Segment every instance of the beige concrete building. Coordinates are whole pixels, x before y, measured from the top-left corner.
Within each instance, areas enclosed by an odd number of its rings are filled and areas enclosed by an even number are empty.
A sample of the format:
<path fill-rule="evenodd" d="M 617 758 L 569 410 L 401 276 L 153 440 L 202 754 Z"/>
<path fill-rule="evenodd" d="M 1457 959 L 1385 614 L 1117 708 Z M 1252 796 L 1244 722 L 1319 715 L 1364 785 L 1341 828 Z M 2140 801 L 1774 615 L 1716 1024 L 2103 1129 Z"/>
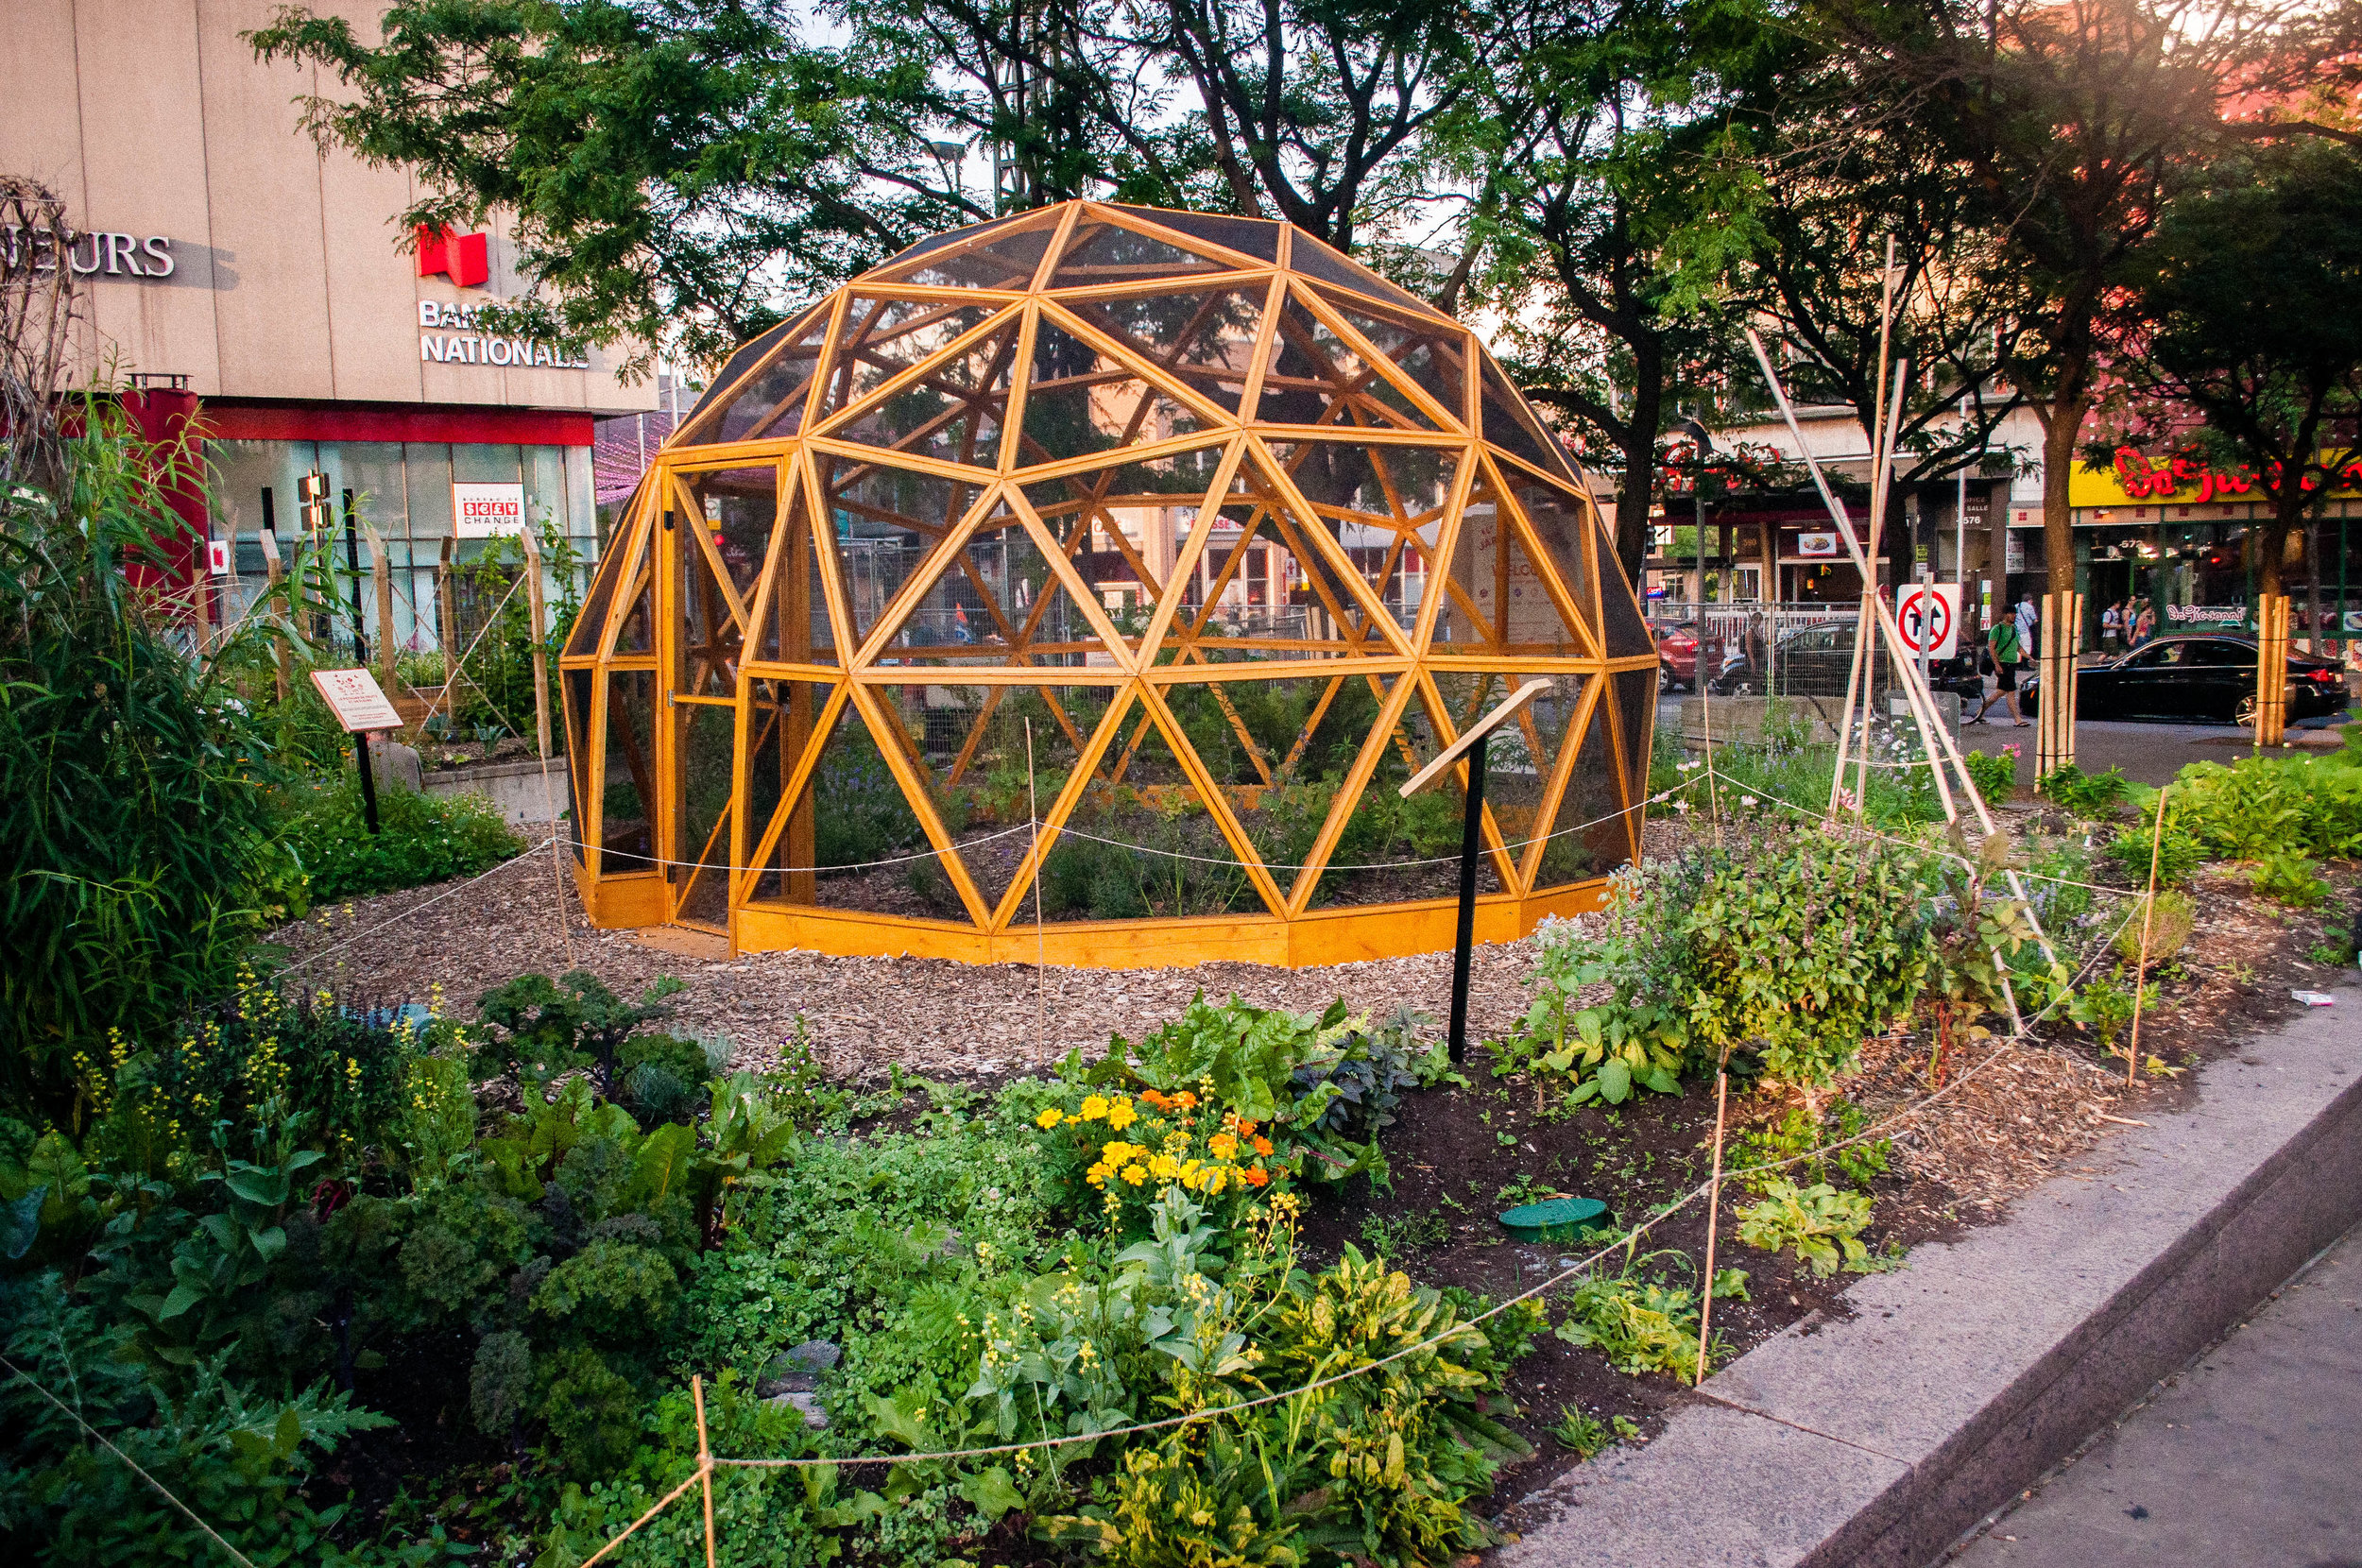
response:
<path fill-rule="evenodd" d="M 405 644 L 435 641 L 434 570 L 450 539 L 461 559 L 483 548 L 483 528 L 463 523 L 471 501 L 492 497 L 492 514 L 553 520 L 592 551 L 596 527 L 590 458 L 594 417 L 654 408 L 654 379 L 627 384 L 614 373 L 619 355 L 487 334 L 472 324 L 474 307 L 522 292 L 503 225 L 423 257 L 395 218 L 419 194 L 406 171 L 369 168 L 341 150 L 323 153 L 300 128 L 301 98 L 336 85 L 310 68 L 259 61 L 242 35 L 267 23 L 280 0 L 7 0 L 7 46 L 0 49 L 0 170 L 39 178 L 60 193 L 77 234 L 67 262 L 87 284 L 84 368 L 114 378 L 175 377 L 200 400 L 209 434 L 214 537 L 234 533 L 239 573 L 261 580 L 261 526 L 294 527 L 298 478 L 317 469 L 389 539 L 402 592 L 393 635 Z M 380 9 L 367 0 L 314 0 L 369 26 Z M 11 245 L 12 264 L 43 264 L 43 257 Z"/>

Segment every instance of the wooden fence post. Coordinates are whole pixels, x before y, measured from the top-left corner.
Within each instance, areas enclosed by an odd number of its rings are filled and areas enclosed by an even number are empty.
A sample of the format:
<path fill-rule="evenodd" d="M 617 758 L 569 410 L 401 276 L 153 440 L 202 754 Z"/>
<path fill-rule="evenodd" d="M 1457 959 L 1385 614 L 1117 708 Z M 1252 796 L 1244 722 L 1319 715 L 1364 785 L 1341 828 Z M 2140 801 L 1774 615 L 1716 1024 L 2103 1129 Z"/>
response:
<path fill-rule="evenodd" d="M 2259 601 L 2259 645 L 2254 742 L 2257 749 L 2285 745 L 2289 601 L 2285 594 L 2266 596 Z"/>
<path fill-rule="evenodd" d="M 2083 596 L 2071 590 L 2045 594 L 2039 635 L 2039 670 L 2042 699 L 2037 723 L 2035 782 L 2075 760 L 2075 722 L 2079 664 L 2078 654 Z"/>

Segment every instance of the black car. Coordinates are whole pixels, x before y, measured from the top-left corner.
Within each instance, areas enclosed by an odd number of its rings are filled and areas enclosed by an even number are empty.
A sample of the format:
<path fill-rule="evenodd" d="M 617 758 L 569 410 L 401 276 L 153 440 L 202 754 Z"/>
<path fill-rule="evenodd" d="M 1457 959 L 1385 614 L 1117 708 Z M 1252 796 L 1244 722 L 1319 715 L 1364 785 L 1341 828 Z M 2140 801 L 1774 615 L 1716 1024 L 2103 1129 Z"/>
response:
<path fill-rule="evenodd" d="M 1735 650 L 1713 683 L 1717 695 L 1844 696 L 1851 679 L 1856 628 L 1850 619 L 1809 625 L 1785 634 L 1776 643 L 1770 680 L 1753 658 Z M 1971 660 L 1964 657 L 1929 662 L 1929 683 L 1935 691 L 1957 691 L 1965 698 L 1980 698 L 1983 690 Z M 1872 690 L 1882 690 L 1890 684 L 1889 655 L 1882 643 L 1873 643 Z"/>
<path fill-rule="evenodd" d="M 2216 634 L 2159 639 L 2109 664 L 2082 669 L 2079 673 L 2077 715 L 2080 719 L 2142 719 L 2252 724 L 2256 703 L 2259 648 L 2255 639 Z M 2342 668 L 2333 662 L 2292 654 L 2287 660 L 2286 716 L 2291 721 L 2342 711 L 2349 702 Z M 2022 678 L 2018 696 L 2022 710 L 2030 715 L 2039 710 L 2039 679 Z"/>

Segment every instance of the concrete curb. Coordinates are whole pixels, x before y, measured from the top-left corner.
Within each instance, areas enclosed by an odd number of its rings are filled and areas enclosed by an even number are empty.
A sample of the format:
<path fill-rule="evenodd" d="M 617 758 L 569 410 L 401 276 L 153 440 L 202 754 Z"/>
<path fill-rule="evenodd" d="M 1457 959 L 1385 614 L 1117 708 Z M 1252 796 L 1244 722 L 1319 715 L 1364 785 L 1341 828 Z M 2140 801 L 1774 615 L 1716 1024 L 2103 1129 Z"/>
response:
<path fill-rule="evenodd" d="M 2121 1131 L 2091 1151 L 2088 1178 L 2060 1177 L 2020 1199 L 2009 1219 L 1953 1244 L 1919 1248 L 1900 1271 L 1863 1279 L 1846 1293 L 1857 1316 L 1841 1324 L 1795 1326 L 1711 1377 L 1703 1391 L 1716 1403 L 1683 1408 L 1648 1448 L 1617 1450 L 1570 1473 L 1525 1502 L 1555 1516 L 1491 1557 L 1498 1568 L 1654 1568 L 1667 1564 L 1772 1568 L 1919 1568 L 2219 1335 L 2298 1267 L 2362 1217 L 2362 990 L 2347 987 L 2333 1009 L 2313 1010 L 2200 1073 L 2195 1108 Z"/>

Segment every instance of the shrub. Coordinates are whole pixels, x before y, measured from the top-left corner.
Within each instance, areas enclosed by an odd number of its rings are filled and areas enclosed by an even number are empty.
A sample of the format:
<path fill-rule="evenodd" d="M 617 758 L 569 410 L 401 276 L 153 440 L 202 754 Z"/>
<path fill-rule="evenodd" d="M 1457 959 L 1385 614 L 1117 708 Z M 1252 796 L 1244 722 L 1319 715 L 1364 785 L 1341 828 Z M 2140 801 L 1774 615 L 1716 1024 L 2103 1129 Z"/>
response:
<path fill-rule="evenodd" d="M 1972 781 L 1982 798 L 1989 802 L 2000 802 L 2010 800 L 2015 793 L 2018 750 L 2014 747 L 2006 747 L 1998 753 L 1968 751 L 1962 757 Z"/>
<path fill-rule="evenodd" d="M 1764 1199 L 1739 1213 L 1739 1241 L 1767 1252 L 1791 1251 L 1819 1276 L 1827 1276 L 1842 1267 L 1850 1271 L 1872 1271 L 1873 1266 L 1866 1245 L 1857 1238 L 1871 1219 L 1872 1199 L 1860 1193 L 1841 1193 L 1825 1182 L 1800 1188 L 1792 1182 L 1776 1178 L 1763 1185 Z"/>
<path fill-rule="evenodd" d="M 2170 811 L 2163 834 L 2154 836 L 2154 804 L 2146 810 L 2146 819 L 2141 825 L 2119 829 L 2107 847 L 2107 855 L 2120 876 L 2145 890 L 2150 874 L 2153 856 L 2158 884 L 2165 889 L 2182 887 L 2209 856 L 2201 841 L 2177 825 L 2178 810 Z"/>
<path fill-rule="evenodd" d="M 2161 887 L 2155 897 L 2153 913 L 2147 917 L 2148 959 L 2153 963 L 2170 960 L 2182 950 L 2195 928 L 2196 908 L 2188 895 L 2169 887 Z M 2136 960 L 2143 949 L 2144 915 L 2138 904 L 2114 939 L 2114 949 L 2126 960 Z"/>
<path fill-rule="evenodd" d="M 1692 1384 L 1699 1379 L 1699 1310 L 1695 1289 L 1637 1276 L 1631 1261 L 1616 1275 L 1590 1274 L 1580 1281 L 1566 1295 L 1566 1315 L 1555 1332 L 1566 1342 L 1600 1351 L 1614 1369 L 1633 1376 L 1655 1371 Z"/>
<path fill-rule="evenodd" d="M 1546 925 L 1535 972 L 1538 997 L 1508 1047 L 1508 1064 L 1526 1061 L 1575 1077 L 1572 1099 L 1618 1101 L 1635 1085 L 1669 1092 L 1682 1066 L 1748 1051 L 1776 1079 L 1823 1082 L 1849 1065 L 1863 1040 L 1907 1014 L 1926 980 L 1931 957 L 1923 894 L 1929 871 L 1923 856 L 1880 842 L 1850 843 L 1814 828 L 1766 825 L 1722 846 L 1696 845 L 1677 857 L 1617 874 L 1600 936 Z M 1610 996 L 1596 1007 L 1577 1007 L 1583 989 L 1604 981 Z"/>
<path fill-rule="evenodd" d="M 2294 908 L 2312 908 L 2327 900 L 2332 890 L 2327 882 L 2318 876 L 2315 862 L 2299 852 L 2280 852 L 2265 856 L 2258 865 L 2251 885 L 2257 894 Z"/>
<path fill-rule="evenodd" d="M 368 895 L 480 873 L 523 851 L 525 845 L 487 798 L 470 793 L 437 797 L 400 787 L 378 792 L 380 832 L 368 833 L 357 784 L 349 779 L 333 787 L 300 787 L 282 796 L 285 839 L 309 878 L 313 896 L 324 902 Z"/>
<path fill-rule="evenodd" d="M 69 1115 L 75 1053 L 99 1053 L 111 1027 L 141 1038 L 163 1028 L 194 998 L 227 993 L 256 932 L 302 906 L 302 882 L 277 844 L 265 789 L 281 771 L 265 733 L 228 682 L 221 662 L 194 662 L 177 648 L 172 616 L 128 586 L 124 571 L 182 531 L 159 485 L 180 483 L 198 461 L 193 451 L 154 449 L 138 438 L 111 400 L 94 391 L 76 406 L 85 435 L 58 443 L 58 466 L 45 489 L 16 482 L 0 487 L 0 863 L 8 867 L 0 908 L 0 1085 L 10 1099 L 60 1119 Z"/>
<path fill-rule="evenodd" d="M 2362 853 L 2362 770 L 2332 760 L 2251 757 L 2233 764 L 2195 763 L 2182 769 L 2170 792 L 2169 832 L 2185 831 L 2215 858 L 2261 860 L 2277 852 L 2349 859 Z M 2144 834 L 2152 818 L 2145 812 Z"/>
<path fill-rule="evenodd" d="M 2097 774 L 2087 774 L 2075 763 L 2067 763 L 2038 779 L 2036 791 L 2079 818 L 2105 817 L 2126 799 L 2132 784 L 2117 766 Z"/>

